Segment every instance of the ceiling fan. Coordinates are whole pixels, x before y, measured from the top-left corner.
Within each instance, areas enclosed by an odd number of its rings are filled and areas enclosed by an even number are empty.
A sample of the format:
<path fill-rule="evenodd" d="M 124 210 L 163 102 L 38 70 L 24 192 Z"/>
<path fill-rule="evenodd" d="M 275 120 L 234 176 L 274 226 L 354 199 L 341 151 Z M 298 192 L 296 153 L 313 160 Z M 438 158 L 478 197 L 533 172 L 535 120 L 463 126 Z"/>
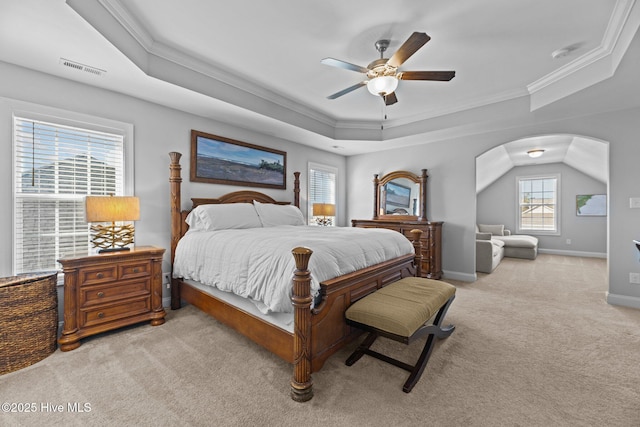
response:
<path fill-rule="evenodd" d="M 394 92 L 397 87 L 399 80 L 416 80 L 449 81 L 455 76 L 455 71 L 399 71 L 398 68 L 419 49 L 431 39 L 426 33 L 414 32 L 394 54 L 388 60 L 383 56 L 391 41 L 387 39 L 378 40 L 375 44 L 376 48 L 380 54 L 380 58 L 370 63 L 366 68 L 334 58 L 325 58 L 321 60 L 323 64 L 366 74 L 368 79 L 328 96 L 327 99 L 335 99 L 366 85 L 370 93 L 377 96 L 382 96 L 386 105 L 395 104 L 398 100 Z"/>

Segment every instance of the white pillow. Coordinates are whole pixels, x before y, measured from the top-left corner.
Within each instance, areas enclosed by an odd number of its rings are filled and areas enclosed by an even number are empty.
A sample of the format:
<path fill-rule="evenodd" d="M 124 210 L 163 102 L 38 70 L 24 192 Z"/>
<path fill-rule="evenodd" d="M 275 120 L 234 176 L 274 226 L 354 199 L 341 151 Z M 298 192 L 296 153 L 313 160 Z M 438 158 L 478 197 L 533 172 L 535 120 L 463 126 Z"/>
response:
<path fill-rule="evenodd" d="M 478 224 L 479 231 L 485 233 L 491 233 L 492 235 L 499 236 L 503 236 L 504 234 L 504 226 L 503 224 L 499 225 L 490 225 Z"/>
<path fill-rule="evenodd" d="M 250 203 L 231 203 L 229 204 L 218 204 L 200 205 L 191 211 L 185 220 L 192 230 L 204 230 L 209 231 L 229 229 L 261 228 L 262 224 L 254 206 Z"/>
<path fill-rule="evenodd" d="M 297 226 L 306 224 L 302 213 L 299 208 L 292 205 L 281 205 L 262 203 L 254 200 L 253 202 L 263 227 L 271 227 L 281 225 L 292 225 Z"/>

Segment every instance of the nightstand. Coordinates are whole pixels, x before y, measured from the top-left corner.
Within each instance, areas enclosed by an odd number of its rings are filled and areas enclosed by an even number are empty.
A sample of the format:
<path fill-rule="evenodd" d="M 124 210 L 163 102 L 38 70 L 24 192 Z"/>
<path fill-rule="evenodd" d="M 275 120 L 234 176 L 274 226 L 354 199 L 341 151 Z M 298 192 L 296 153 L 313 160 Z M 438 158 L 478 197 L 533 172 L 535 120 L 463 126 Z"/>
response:
<path fill-rule="evenodd" d="M 64 326 L 58 342 L 61 351 L 69 351 L 79 347 L 82 338 L 148 320 L 154 326 L 163 324 L 166 313 L 162 305 L 162 260 L 165 249 L 149 246 L 139 246 L 129 251 L 111 252 L 94 255 L 77 256 L 60 259 L 64 275 Z"/>

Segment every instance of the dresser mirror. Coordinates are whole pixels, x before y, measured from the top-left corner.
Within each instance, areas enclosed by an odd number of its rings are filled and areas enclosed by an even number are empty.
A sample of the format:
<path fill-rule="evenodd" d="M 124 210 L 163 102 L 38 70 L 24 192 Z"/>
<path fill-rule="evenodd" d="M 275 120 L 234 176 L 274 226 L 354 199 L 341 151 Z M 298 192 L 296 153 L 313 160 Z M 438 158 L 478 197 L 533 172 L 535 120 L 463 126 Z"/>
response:
<path fill-rule="evenodd" d="M 426 210 L 426 190 L 427 170 L 423 169 L 420 176 L 411 172 L 405 171 L 396 171 L 386 174 L 379 178 L 378 174 L 374 174 L 374 212 L 373 219 L 380 219 L 378 218 L 405 220 L 409 219 L 421 221 L 427 221 Z"/>

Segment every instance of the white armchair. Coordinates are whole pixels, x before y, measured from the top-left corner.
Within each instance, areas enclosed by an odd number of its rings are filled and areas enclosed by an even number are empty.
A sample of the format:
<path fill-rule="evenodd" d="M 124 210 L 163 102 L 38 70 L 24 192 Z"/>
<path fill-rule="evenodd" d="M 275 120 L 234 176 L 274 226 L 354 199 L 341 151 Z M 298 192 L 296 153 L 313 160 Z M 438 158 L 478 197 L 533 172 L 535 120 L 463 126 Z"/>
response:
<path fill-rule="evenodd" d="M 499 264 L 503 258 L 505 250 L 503 241 L 496 239 L 492 239 L 492 233 L 478 232 L 476 234 L 476 271 L 484 273 L 491 273 Z"/>

